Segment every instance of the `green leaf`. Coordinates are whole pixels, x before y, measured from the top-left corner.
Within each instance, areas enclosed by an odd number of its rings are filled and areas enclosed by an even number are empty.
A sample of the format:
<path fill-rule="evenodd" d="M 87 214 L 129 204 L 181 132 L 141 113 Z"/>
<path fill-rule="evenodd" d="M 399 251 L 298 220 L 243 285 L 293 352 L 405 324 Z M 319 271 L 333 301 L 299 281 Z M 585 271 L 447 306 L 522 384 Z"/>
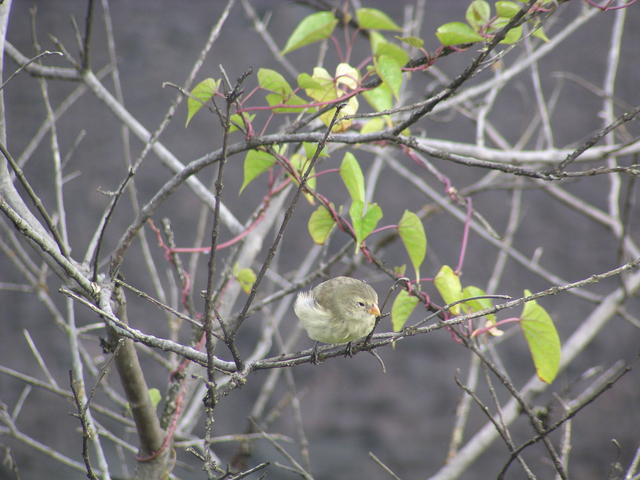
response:
<path fill-rule="evenodd" d="M 535 28 L 535 29 L 532 34 L 533 36 L 542 40 L 547 43 L 549 40 L 542 26 L 538 26 L 540 27 Z"/>
<path fill-rule="evenodd" d="M 464 302 L 463 307 L 467 313 L 480 311 L 486 309 L 494 307 L 492 299 L 488 298 L 482 298 L 466 301 Z M 462 298 L 466 298 L 477 297 L 487 295 L 484 291 L 478 287 L 474 286 L 466 286 L 462 292 Z M 495 314 L 489 314 L 485 316 L 491 323 L 495 323 L 496 319 Z"/>
<path fill-rule="evenodd" d="M 162 399 L 160 391 L 156 388 L 149 388 L 148 391 L 149 398 L 154 410 Z M 131 406 L 129 402 L 126 402 L 125 410 L 128 416 L 132 416 Z"/>
<path fill-rule="evenodd" d="M 497 1 L 495 4 L 496 12 L 497 16 L 502 17 L 508 18 L 510 19 L 520 11 L 521 6 L 514 2 L 510 1 Z"/>
<path fill-rule="evenodd" d="M 364 240 L 374 231 L 383 215 L 381 207 L 376 203 L 369 203 L 366 212 L 362 218 L 361 227 L 361 231 L 362 239 Z"/>
<path fill-rule="evenodd" d="M 188 126 L 194 115 L 213 97 L 217 90 L 220 82 L 220 80 L 215 80 L 212 78 L 207 78 L 196 85 L 190 92 L 190 96 L 187 100 L 187 117 L 185 127 Z"/>
<path fill-rule="evenodd" d="M 522 25 L 520 25 L 509 30 L 506 35 L 504 39 L 500 42 L 498 43 L 505 44 L 512 44 L 517 42 L 522 36 L 522 32 L 523 30 Z"/>
<path fill-rule="evenodd" d="M 248 268 L 244 268 L 233 272 L 234 276 L 239 283 L 243 291 L 247 294 L 249 294 L 257 278 L 255 273 L 252 269 Z"/>
<path fill-rule="evenodd" d="M 386 30 L 391 30 L 400 31 L 401 27 L 396 24 L 390 17 L 380 10 L 372 8 L 360 8 L 356 10 L 356 17 L 359 27 L 363 29 Z"/>
<path fill-rule="evenodd" d="M 244 172 L 243 183 L 240 190 L 241 193 L 247 185 L 261 174 L 271 168 L 276 161 L 274 157 L 266 152 L 255 150 L 250 150 L 246 155 L 244 161 Z"/>
<path fill-rule="evenodd" d="M 243 127 L 241 128 L 247 129 L 248 125 L 247 124 L 252 122 L 256 115 L 257 114 L 249 114 L 245 113 L 244 116 L 239 114 L 235 114 L 231 115 L 230 120 L 230 124 L 229 133 L 232 133 L 238 130 L 238 126 Z M 248 121 L 245 123 L 244 118 Z"/>
<path fill-rule="evenodd" d="M 479 42 L 483 42 L 484 38 L 473 30 L 469 25 L 461 22 L 451 22 L 441 25 L 436 31 L 436 35 L 440 42 L 445 46 Z"/>
<path fill-rule="evenodd" d="M 406 269 L 406 264 L 403 264 L 399 266 L 395 266 L 393 269 L 393 273 L 398 277 L 402 277 L 405 275 Z"/>
<path fill-rule="evenodd" d="M 424 45 L 424 40 L 418 37 L 413 36 L 403 37 L 398 36 L 394 36 L 394 38 L 415 48 L 422 48 Z"/>
<path fill-rule="evenodd" d="M 307 73 L 302 73 L 298 75 L 297 80 L 298 86 L 303 89 L 319 89 L 323 87 L 322 83 Z M 328 76 L 328 71 L 327 74 Z"/>
<path fill-rule="evenodd" d="M 408 62 L 410 58 L 408 53 L 401 47 L 393 43 L 385 41 L 380 43 L 376 46 L 375 53 L 376 56 L 387 56 L 395 60 L 398 65 L 402 67 Z"/>
<path fill-rule="evenodd" d="M 369 203 L 366 212 L 364 212 L 364 206 L 363 202 L 357 201 L 353 201 L 349 211 L 353 228 L 356 238 L 356 253 L 363 242 L 372 232 L 376 227 L 383 214 L 381 208 L 375 203 Z"/>
<path fill-rule="evenodd" d="M 375 117 L 365 123 L 359 132 L 363 134 L 375 132 L 383 130 L 387 126 L 390 116 L 386 115 L 382 117 Z"/>
<path fill-rule="evenodd" d="M 465 17 L 469 25 L 475 30 L 477 30 L 488 23 L 491 14 L 489 2 L 483 0 L 473 0 L 467 8 Z"/>
<path fill-rule="evenodd" d="M 334 29 L 338 22 L 333 13 L 325 11 L 314 13 L 304 18 L 293 31 L 286 44 L 282 52 L 283 55 L 307 45 L 330 37 Z"/>
<path fill-rule="evenodd" d="M 351 219 L 351 222 L 355 236 L 355 252 L 357 253 L 363 240 L 364 240 L 362 233 L 362 220 L 364 208 L 364 202 L 360 201 L 353 200 L 351 205 L 349 209 L 349 215 Z"/>
<path fill-rule="evenodd" d="M 307 95 L 313 99 L 320 102 L 326 102 L 338 98 L 335 86 L 333 82 L 333 77 L 329 74 L 327 70 L 321 67 L 315 67 L 313 71 L 313 77 L 306 74 L 299 75 L 298 82 L 300 86 L 307 85 L 304 88 Z"/>
<path fill-rule="evenodd" d="M 516 42 L 521 38 L 522 32 L 522 26 L 517 26 L 509 30 L 503 40 L 500 41 L 501 44 L 512 44 Z M 491 32 L 493 33 L 501 29 L 511 20 L 507 18 L 498 17 L 492 24 Z"/>
<path fill-rule="evenodd" d="M 303 142 L 303 146 L 305 153 L 306 158 L 309 159 L 313 158 L 318 147 L 318 144 L 313 142 Z M 324 146 L 319 154 L 319 158 L 324 157 L 330 157 L 326 150 L 326 146 Z"/>
<path fill-rule="evenodd" d="M 545 309 L 538 305 L 537 301 L 533 300 L 526 303 L 522 312 L 520 324 L 531 353 L 535 368 L 538 376 L 543 382 L 550 383 L 554 380 L 559 370 L 561 351 L 561 346 L 559 337 L 553 321 Z M 523 293 L 526 297 L 532 293 L 527 290 Z"/>
<path fill-rule="evenodd" d="M 401 290 L 394 300 L 391 311 L 391 318 L 393 330 L 395 332 L 401 331 L 410 316 L 419 302 L 418 298 L 414 296 L 410 296 L 406 290 Z"/>
<path fill-rule="evenodd" d="M 392 57 L 386 55 L 377 56 L 375 63 L 376 72 L 387 86 L 388 86 L 396 98 L 398 98 L 402 84 L 403 78 L 400 64 Z"/>
<path fill-rule="evenodd" d="M 162 396 L 158 388 L 149 388 L 148 391 L 150 402 L 155 409 L 161 400 Z"/>
<path fill-rule="evenodd" d="M 320 245 L 324 244 L 335 226 L 335 221 L 326 207 L 321 205 L 312 213 L 308 221 L 307 226 L 310 235 L 315 243 Z"/>
<path fill-rule="evenodd" d="M 285 97 L 293 93 L 292 88 L 283 76 L 275 70 L 264 68 L 260 68 L 258 72 L 258 80 L 260 87 L 269 91 L 279 94 L 284 97 Z"/>
<path fill-rule="evenodd" d="M 351 96 L 338 114 L 337 119 L 332 129 L 332 132 L 341 132 L 346 130 L 353 124 L 353 119 L 344 119 L 344 117 L 355 115 L 359 107 L 357 96 Z M 336 109 L 334 107 L 320 116 L 321 121 L 327 126 L 329 126 L 335 114 Z"/>
<path fill-rule="evenodd" d="M 343 93 L 347 93 L 344 88 L 341 88 L 342 86 L 346 86 L 348 90 L 355 90 L 358 86 L 360 78 L 359 71 L 347 63 L 343 63 L 338 64 L 336 68 L 336 73 L 335 80 L 336 88 L 340 88 L 341 92 Z"/>
<path fill-rule="evenodd" d="M 443 265 L 434 280 L 434 284 L 446 304 L 450 304 L 463 299 L 461 283 L 459 278 L 448 265 Z M 450 308 L 450 310 L 455 316 L 461 313 L 460 304 L 457 304 Z"/>
<path fill-rule="evenodd" d="M 416 275 L 418 281 L 420 277 L 419 269 L 426 255 L 427 247 L 427 237 L 422 222 L 415 213 L 405 210 L 401 219 L 398 225 L 398 231 L 407 252 L 414 268 Z"/>
<path fill-rule="evenodd" d="M 369 31 L 369 37 L 372 55 L 375 55 L 375 53 L 380 44 L 386 43 L 387 41 L 385 37 L 381 34 L 380 33 L 375 31 L 371 31 L 370 33 Z"/>
<path fill-rule="evenodd" d="M 353 202 L 361 202 L 364 206 L 365 194 L 365 186 L 363 173 L 357 160 L 351 152 L 346 152 L 340 167 L 340 175 L 348 191 Z"/>
<path fill-rule="evenodd" d="M 290 162 L 293 168 L 299 173 L 299 177 L 302 177 L 307 169 L 310 161 L 310 159 L 298 153 L 295 153 L 290 158 Z M 306 184 L 309 189 L 315 190 L 317 180 L 315 176 L 315 168 L 312 168 L 307 178 Z M 291 176 L 292 180 L 298 183 L 295 177 Z M 309 202 L 313 204 L 313 200 Z"/>
<path fill-rule="evenodd" d="M 391 109 L 393 105 L 392 93 L 387 84 L 384 83 L 373 89 L 363 92 L 364 97 L 374 110 L 378 112 Z"/>

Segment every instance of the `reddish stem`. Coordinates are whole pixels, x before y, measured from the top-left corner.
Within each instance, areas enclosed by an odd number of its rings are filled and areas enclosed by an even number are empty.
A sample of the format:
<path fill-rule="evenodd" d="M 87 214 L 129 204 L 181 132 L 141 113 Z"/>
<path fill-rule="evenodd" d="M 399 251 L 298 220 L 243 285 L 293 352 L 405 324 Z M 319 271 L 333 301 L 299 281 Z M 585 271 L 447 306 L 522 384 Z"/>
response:
<path fill-rule="evenodd" d="M 471 335 L 473 337 L 489 332 L 491 329 L 496 328 L 509 323 L 519 322 L 522 320 L 517 317 L 513 317 L 501 320 L 492 325 L 479 328 L 473 331 Z"/>
<path fill-rule="evenodd" d="M 608 11 L 621 9 L 626 8 L 632 5 L 638 1 L 636 0 L 632 0 L 622 5 L 615 6 L 611 6 L 612 3 L 614 3 L 614 0 L 608 0 L 604 5 L 600 5 L 596 2 L 592 0 L 584 0 L 591 6 L 599 9 L 604 12 L 604 11 Z"/>
<path fill-rule="evenodd" d="M 471 198 L 466 198 L 467 212 L 464 224 L 462 243 L 461 246 L 458 263 L 455 272 L 459 275 L 461 274 L 465 257 L 467 245 L 468 245 L 469 233 L 472 215 L 473 211 Z"/>
<path fill-rule="evenodd" d="M 341 62 L 345 62 L 345 57 L 341 47 L 340 47 L 339 43 L 336 38 L 332 35 L 330 38 L 333 43 L 335 48 L 336 48 L 336 53 L 340 61 Z"/>

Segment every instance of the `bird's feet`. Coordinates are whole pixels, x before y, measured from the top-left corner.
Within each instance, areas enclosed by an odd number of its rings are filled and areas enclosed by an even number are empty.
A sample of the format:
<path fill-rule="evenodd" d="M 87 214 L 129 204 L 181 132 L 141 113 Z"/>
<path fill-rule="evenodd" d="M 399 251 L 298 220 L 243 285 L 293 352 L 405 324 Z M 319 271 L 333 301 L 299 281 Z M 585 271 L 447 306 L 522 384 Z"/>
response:
<path fill-rule="evenodd" d="M 314 344 L 310 358 L 311 363 L 315 365 L 321 364 L 320 363 L 318 356 L 318 350 L 317 352 L 318 347 L 318 343 L 317 340 Z"/>
<path fill-rule="evenodd" d="M 348 342 L 346 345 L 345 353 L 345 357 L 352 357 L 354 353 L 353 350 L 352 342 Z"/>

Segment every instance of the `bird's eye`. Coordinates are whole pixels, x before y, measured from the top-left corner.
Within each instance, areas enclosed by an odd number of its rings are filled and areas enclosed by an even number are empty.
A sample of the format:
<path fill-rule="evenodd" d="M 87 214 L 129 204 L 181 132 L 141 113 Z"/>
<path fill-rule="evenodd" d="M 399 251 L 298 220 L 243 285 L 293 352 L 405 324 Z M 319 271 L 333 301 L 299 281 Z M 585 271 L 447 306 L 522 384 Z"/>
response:
<path fill-rule="evenodd" d="M 363 302 L 361 301 L 357 301 L 359 302 L 356 302 L 357 306 L 361 307 L 365 307 L 367 305 Z"/>

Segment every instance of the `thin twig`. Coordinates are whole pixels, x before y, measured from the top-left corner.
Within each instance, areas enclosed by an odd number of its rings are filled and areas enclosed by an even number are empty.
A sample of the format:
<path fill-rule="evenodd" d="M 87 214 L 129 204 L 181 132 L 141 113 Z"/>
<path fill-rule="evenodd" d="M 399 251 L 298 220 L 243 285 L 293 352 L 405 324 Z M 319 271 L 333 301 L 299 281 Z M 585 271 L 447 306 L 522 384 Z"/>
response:
<path fill-rule="evenodd" d="M 98 478 L 93 470 L 89 457 L 88 448 L 88 442 L 90 437 L 94 435 L 91 431 L 86 415 L 86 410 L 79 396 L 77 382 L 74 378 L 73 372 L 70 369 L 69 374 L 69 380 L 71 388 L 81 424 L 83 433 L 82 438 L 82 455 L 87 473 L 87 477 L 93 480 L 98 480 Z"/>
<path fill-rule="evenodd" d="M 273 258 L 283 236 L 284 232 L 296 206 L 299 198 L 306 185 L 307 180 L 328 139 L 332 129 L 338 118 L 340 112 L 345 104 L 341 104 L 336 107 L 332 120 L 326 130 L 322 139 L 318 144 L 316 149 L 312 157 L 309 161 L 303 174 L 300 179 L 300 182 L 292 200 L 285 213 L 281 226 L 262 266 L 257 276 L 247 300 L 233 329 L 233 336 L 237 332 L 245 319 L 255 296 L 258 288 Z"/>
<path fill-rule="evenodd" d="M 372 452 L 370 451 L 369 453 L 369 457 L 379 466 L 395 480 L 401 480 L 401 478 L 396 474 L 385 464 Z"/>
<path fill-rule="evenodd" d="M 38 211 L 40 213 L 60 250 L 60 251 L 66 258 L 69 254 L 66 244 L 53 220 L 49 215 L 40 199 L 31 186 L 19 165 L 13 158 L 3 144 L 0 142 L 0 150 L 12 168 L 16 176 L 27 193 L 28 196 L 31 200 Z"/>
<path fill-rule="evenodd" d="M 89 0 L 87 7 L 87 12 L 85 20 L 85 31 L 83 39 L 82 49 L 81 56 L 81 70 L 85 71 L 90 68 L 90 45 L 92 33 L 93 14 L 95 2 L 94 0 Z"/>
<path fill-rule="evenodd" d="M 503 479 L 507 471 L 514 458 L 526 448 L 536 443 L 547 436 L 573 417 L 615 384 L 623 376 L 632 369 L 622 362 L 618 362 L 594 382 L 593 386 L 568 405 L 567 410 L 563 416 L 551 426 L 546 428 L 535 436 L 521 445 L 511 453 L 511 456 L 505 464 L 498 475 L 498 479 Z"/>

